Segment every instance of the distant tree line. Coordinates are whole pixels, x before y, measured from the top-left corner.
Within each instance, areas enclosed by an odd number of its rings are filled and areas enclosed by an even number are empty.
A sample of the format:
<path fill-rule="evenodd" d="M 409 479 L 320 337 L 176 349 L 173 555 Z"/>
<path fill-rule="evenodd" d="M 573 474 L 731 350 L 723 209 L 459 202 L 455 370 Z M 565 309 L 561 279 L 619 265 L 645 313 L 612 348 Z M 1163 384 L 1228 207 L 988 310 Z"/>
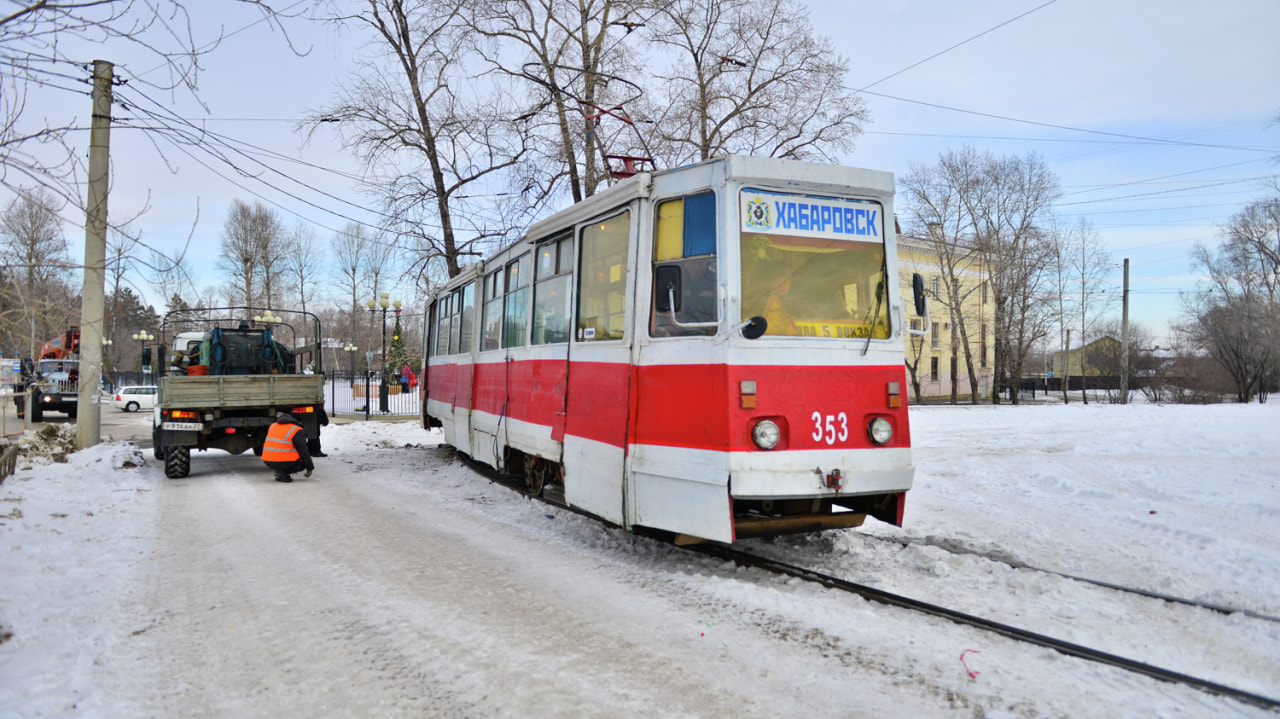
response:
<path fill-rule="evenodd" d="M 980 387 L 973 350 L 987 320 L 975 293 L 991 293 L 995 387 L 1017 388 L 1026 377 L 1038 374 L 1044 362 L 1031 360 L 1033 354 L 1082 347 L 1103 335 L 1121 339 L 1119 322 L 1104 323 L 1120 298 L 1106 287 L 1118 269 L 1097 233 L 1088 223 L 1067 224 L 1052 211 L 1060 192 L 1057 177 L 1037 155 L 1002 156 L 965 148 L 944 152 L 935 165 L 914 165 L 900 179 L 899 205 L 907 233 L 923 242 L 938 259 L 938 291 L 933 299 L 935 318 L 950 325 L 952 403 L 958 401 L 961 367 L 968 373 L 969 401 L 979 402 Z M 1147 329 L 1130 325 L 1130 386 L 1163 401 L 1205 401 L 1229 392 L 1239 401 L 1263 400 L 1280 385 L 1280 195 L 1249 204 L 1229 221 L 1218 248 L 1197 247 L 1193 262 L 1209 279 L 1184 297 L 1185 319 L 1174 328 L 1174 346 L 1156 353 Z M 1083 357 L 1090 376 L 1121 377 L 1118 348 L 1108 345 Z M 907 366 L 918 395 L 919 345 L 915 345 L 915 363 L 908 356 Z M 1080 382 L 1082 400 L 1088 401 L 1089 379 Z M 1058 383 L 1066 399 L 1070 377 Z M 1000 402 L 1000 392 L 992 392 L 991 402 Z"/>
<path fill-rule="evenodd" d="M 1075 328 L 1079 341 L 1085 339 L 1109 304 L 1100 287 L 1112 262 L 1095 230 L 1086 224 L 1068 225 L 1053 213 L 1053 205 L 1060 196 L 1058 177 L 1036 154 L 1002 156 L 968 147 L 944 152 L 935 165 L 913 165 L 899 180 L 899 206 L 907 234 L 919 239 L 939 259 L 937 291 L 933 297 L 934 319 L 950 326 L 952 403 L 959 401 L 960 367 L 967 372 L 969 402 L 978 403 L 982 392 L 974 348 L 986 345 L 988 333 L 994 349 L 992 402 L 1001 402 L 1000 388 L 1017 387 L 1021 379 L 1041 367 L 1030 362 L 1034 350 L 1066 346 L 1069 333 Z M 918 363 L 907 365 L 918 394 Z M 987 304 L 991 309 L 991 326 L 987 328 Z M 1013 391 L 1011 402 L 1020 401 Z"/>

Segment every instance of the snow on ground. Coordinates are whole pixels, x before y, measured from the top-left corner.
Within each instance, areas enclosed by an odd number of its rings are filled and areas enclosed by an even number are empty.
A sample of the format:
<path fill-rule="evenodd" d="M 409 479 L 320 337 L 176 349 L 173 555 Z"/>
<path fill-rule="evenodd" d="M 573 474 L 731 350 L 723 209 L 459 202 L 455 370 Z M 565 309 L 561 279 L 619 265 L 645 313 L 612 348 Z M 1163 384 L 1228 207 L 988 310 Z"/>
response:
<path fill-rule="evenodd" d="M 471 473 L 438 444 L 441 437 L 408 423 L 361 423 L 325 429 L 326 459 L 311 480 L 278 485 L 253 456 L 196 455 L 190 479 L 165 480 L 161 464 L 128 443 L 109 443 L 72 455 L 67 463 L 37 460 L 0 487 L 0 717 L 73 716 L 789 716 L 1137 717 L 1272 716 L 1263 710 L 1026 646 L 955 625 L 700 557 L 526 500 Z M 862 529 L 744 542 L 744 546 L 888 589 L 1280 700 L 1280 422 L 1273 405 L 936 407 L 911 409 L 917 476 L 902 529 L 870 521 Z M 1235 610 L 1229 614 L 1106 590 L 1065 575 L 1129 586 Z"/>

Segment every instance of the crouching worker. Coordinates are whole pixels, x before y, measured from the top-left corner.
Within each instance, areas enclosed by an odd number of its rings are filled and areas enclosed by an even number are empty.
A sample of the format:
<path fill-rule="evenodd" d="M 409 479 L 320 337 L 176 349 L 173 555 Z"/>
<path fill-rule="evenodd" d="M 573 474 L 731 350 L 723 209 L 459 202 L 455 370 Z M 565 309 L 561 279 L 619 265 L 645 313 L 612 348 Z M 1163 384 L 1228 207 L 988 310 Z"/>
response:
<path fill-rule="evenodd" d="M 300 423 L 289 414 L 280 413 L 269 429 L 264 443 L 262 457 L 267 466 L 275 471 L 275 480 L 281 482 L 293 482 L 291 474 L 304 470 L 304 477 L 310 477 L 314 467 Z"/>

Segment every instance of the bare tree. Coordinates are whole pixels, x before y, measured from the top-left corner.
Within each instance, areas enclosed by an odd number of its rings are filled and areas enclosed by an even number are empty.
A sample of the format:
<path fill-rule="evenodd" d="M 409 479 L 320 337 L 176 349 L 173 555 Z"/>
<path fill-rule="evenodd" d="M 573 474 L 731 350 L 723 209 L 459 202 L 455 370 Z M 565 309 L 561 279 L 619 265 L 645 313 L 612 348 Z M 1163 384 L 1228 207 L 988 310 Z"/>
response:
<path fill-rule="evenodd" d="M 938 261 L 937 271 L 941 290 L 935 298 L 936 305 L 946 310 L 952 328 L 951 403 L 958 403 L 958 349 L 963 351 L 973 403 L 980 402 L 981 392 L 969 338 L 970 332 L 980 328 L 983 320 L 980 306 L 977 317 L 968 316 L 963 310 L 968 299 L 982 288 L 981 259 L 976 237 L 975 220 L 962 196 L 973 188 L 981 171 L 981 166 L 971 152 L 949 152 L 943 154 L 936 166 L 927 167 L 913 164 L 909 172 L 900 181 L 903 191 L 908 227 Z"/>
<path fill-rule="evenodd" d="M 1058 339 L 1063 352 L 1069 351 L 1067 336 L 1074 333 L 1082 347 L 1097 336 L 1094 330 L 1101 317 L 1113 307 L 1119 296 L 1106 291 L 1113 268 L 1113 260 L 1095 229 L 1084 219 L 1072 226 L 1065 226 L 1055 217 L 1047 223 L 1046 232 L 1053 237 L 1055 249 L 1050 280 L 1056 301 L 1056 316 L 1059 332 Z M 1088 402 L 1086 374 L 1082 380 L 1082 401 Z M 1069 401 L 1067 394 L 1068 376 L 1063 376 L 1064 401 Z M 1082 354 L 1082 372 L 1087 358 Z"/>
<path fill-rule="evenodd" d="M 62 221 L 59 215 L 63 203 L 49 191 L 41 187 L 18 190 L 0 219 L 0 231 L 4 235 L 6 256 L 24 279 L 23 285 L 33 287 L 43 280 L 66 274 L 70 268 L 68 256 L 68 244 L 62 232 Z"/>
<path fill-rule="evenodd" d="M 509 228 L 492 224 L 467 200 L 493 190 L 487 186 L 504 170 L 515 165 L 523 151 L 520 136 L 514 132 L 513 113 L 506 111 L 510 91 L 469 78 L 463 63 L 472 56 L 469 30 L 461 13 L 469 0 L 362 0 L 358 13 L 348 13 L 345 4 L 334 3 L 333 21 L 373 32 L 372 53 L 342 88 L 336 102 L 307 121 L 311 129 L 337 120 L 345 139 L 370 170 L 369 184 L 384 200 L 389 230 L 413 236 L 426 249 L 420 257 L 423 271 L 434 260 L 442 260 L 447 277 L 460 273 L 462 257 L 482 253 L 474 247 L 494 237 L 504 237 Z"/>
<path fill-rule="evenodd" d="M 42 187 L 20 189 L 0 217 L 0 240 L 3 244 L 5 262 L 4 311 L 0 316 L 6 346 L 23 347 L 28 354 L 34 356 L 35 350 L 78 314 L 79 305 L 70 306 L 68 298 L 76 295 L 69 282 L 72 267 L 59 213 L 63 203 L 56 195 Z"/>
<path fill-rule="evenodd" d="M 203 304 L 195 300 L 197 294 L 191 274 L 188 269 L 185 253 L 173 258 L 168 257 L 153 249 L 149 253 L 149 260 L 146 264 L 149 284 L 154 289 L 170 311 L 192 306 L 199 306 Z"/>
<path fill-rule="evenodd" d="M 134 253 L 141 240 L 141 234 L 134 232 L 130 227 L 110 227 L 107 239 L 106 250 L 107 294 L 119 294 L 126 277 L 134 270 L 137 262 Z"/>
<path fill-rule="evenodd" d="M 369 239 L 365 246 L 364 269 L 362 277 L 362 284 L 372 290 L 370 298 L 378 298 L 383 291 L 390 291 L 393 282 L 387 280 L 387 276 L 395 276 L 398 271 L 397 261 L 400 254 L 398 247 L 383 234 L 379 233 Z"/>
<path fill-rule="evenodd" d="M 1164 358 L 1154 372 L 1149 384 L 1142 390 L 1153 401 L 1187 404 L 1205 404 L 1221 402 L 1223 397 L 1231 394 L 1235 389 L 1235 383 L 1223 365 L 1201 348 L 1199 344 L 1191 335 L 1194 330 L 1192 323 L 1173 325 L 1168 349 L 1164 351 Z"/>
<path fill-rule="evenodd" d="M 1060 192 L 1057 178 L 1038 155 L 996 157 L 990 153 L 979 154 L 967 148 L 961 152 L 965 163 L 973 166 L 972 181 L 959 196 L 973 221 L 976 245 L 986 269 L 994 308 L 994 324 L 996 391 L 991 394 L 993 403 L 999 403 L 999 388 L 1015 387 L 1022 375 L 1025 360 L 1033 345 L 1048 332 L 1053 320 L 1052 306 L 1043 300 L 1052 260 L 1057 254 L 1054 236 L 1044 230 L 1053 204 Z M 1019 398 L 1014 391 L 1012 402 L 1017 403 Z"/>
<path fill-rule="evenodd" d="M 360 307 L 360 292 L 366 276 L 365 258 L 370 239 L 363 225 L 351 222 L 331 239 L 330 246 L 336 267 L 344 292 L 350 290 L 350 301 L 345 310 L 355 310 Z"/>
<path fill-rule="evenodd" d="M 282 275 L 288 292 L 298 300 L 300 311 L 308 312 L 308 302 L 313 301 L 316 295 L 317 281 L 324 268 L 324 255 L 313 228 L 300 220 L 283 240 L 284 250 L 281 262 L 282 266 Z"/>
<path fill-rule="evenodd" d="M 1268 380 L 1275 377 L 1277 360 L 1276 346 L 1280 331 L 1275 313 L 1257 293 L 1245 292 L 1224 296 L 1203 292 L 1193 296 L 1186 307 L 1192 318 L 1187 328 L 1192 339 L 1207 351 L 1230 375 L 1235 385 L 1237 401 L 1245 404 L 1256 397 L 1263 402 L 1273 388 Z"/>
<path fill-rule="evenodd" d="M 261 302 L 272 307 L 283 260 L 283 229 L 276 212 L 257 201 L 253 208 L 237 198 L 229 209 L 222 233 L 218 264 L 230 280 L 229 295 L 246 306 L 253 306 Z"/>
<path fill-rule="evenodd" d="M 624 129 L 633 122 L 625 103 L 639 96 L 635 65 L 627 62 L 627 48 L 619 43 L 635 26 L 629 19 L 645 0 L 477 0 L 469 17 L 474 31 L 493 43 L 486 48 L 486 59 L 503 75 L 530 81 L 531 106 L 517 118 L 527 125 L 533 153 L 524 166 L 526 188 L 532 189 L 537 201 L 551 196 L 562 183 L 567 184 L 574 203 L 592 195 L 610 179 L 606 158 L 610 145 L 601 136 Z"/>
<path fill-rule="evenodd" d="M 730 153 L 829 161 L 850 150 L 868 117 L 865 102 L 844 84 L 848 66 L 826 37 L 814 34 L 805 4 L 793 0 L 672 0 L 661 2 L 649 22 L 647 37 L 655 44 L 676 54 L 675 63 L 657 75 L 654 121 L 655 146 L 667 166 L 676 166 Z"/>
<path fill-rule="evenodd" d="M 1280 195 L 1249 204 L 1243 210 L 1232 217 L 1224 231 L 1230 252 L 1250 258 L 1237 263 L 1243 267 L 1247 266 L 1252 277 L 1265 292 L 1269 303 L 1273 305 L 1280 304 Z"/>
<path fill-rule="evenodd" d="M 1280 241 L 1280 197 L 1251 204 L 1236 215 L 1224 230 L 1224 242 L 1216 251 L 1199 244 L 1194 251 L 1194 262 L 1209 275 L 1208 283 L 1183 299 L 1188 318 L 1186 328 L 1190 336 L 1228 371 L 1236 385 L 1237 400 L 1250 402 L 1256 396 L 1263 402 L 1280 380 L 1280 301 L 1275 290 L 1280 274 L 1280 265 L 1276 262 Z"/>

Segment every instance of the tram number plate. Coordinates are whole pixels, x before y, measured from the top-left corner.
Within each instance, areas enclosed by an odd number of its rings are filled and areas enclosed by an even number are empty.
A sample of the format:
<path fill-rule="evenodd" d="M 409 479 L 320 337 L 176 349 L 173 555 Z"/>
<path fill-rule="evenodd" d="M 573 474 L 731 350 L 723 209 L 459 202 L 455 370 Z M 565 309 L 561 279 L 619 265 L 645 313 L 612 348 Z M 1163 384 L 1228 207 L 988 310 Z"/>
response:
<path fill-rule="evenodd" d="M 834 445 L 837 441 L 844 442 L 849 439 L 849 423 L 847 414 L 843 412 L 834 415 L 830 414 L 824 415 L 816 410 L 810 417 L 815 426 L 811 435 L 814 442 Z"/>
<path fill-rule="evenodd" d="M 192 431 L 198 431 L 202 429 L 202 424 L 197 422 L 163 422 L 161 428 L 165 430 Z"/>

